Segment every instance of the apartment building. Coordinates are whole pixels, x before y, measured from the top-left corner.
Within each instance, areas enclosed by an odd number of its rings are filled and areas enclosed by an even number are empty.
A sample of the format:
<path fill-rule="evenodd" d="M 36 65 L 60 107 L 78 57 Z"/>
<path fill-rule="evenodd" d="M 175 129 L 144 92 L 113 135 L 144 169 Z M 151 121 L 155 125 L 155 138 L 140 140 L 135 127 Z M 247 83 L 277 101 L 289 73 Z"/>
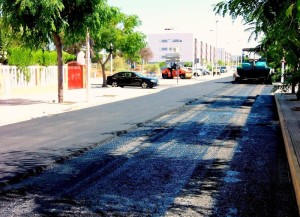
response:
<path fill-rule="evenodd" d="M 152 60 L 150 61 L 153 62 L 162 62 L 166 60 L 166 55 L 169 53 L 179 52 L 181 61 L 184 62 L 193 62 L 194 54 L 194 42 L 193 40 L 194 38 L 192 33 L 166 33 L 164 34 L 149 34 L 148 37 L 148 44 L 154 55 Z"/>
<path fill-rule="evenodd" d="M 195 67 L 200 66 L 208 64 L 214 64 L 217 60 L 221 60 L 226 63 L 230 61 L 230 53 L 226 52 L 224 48 L 216 50 L 214 46 L 207 43 L 199 39 L 194 37 L 193 33 L 177 33 L 173 32 L 171 33 L 148 34 L 148 45 L 152 51 L 154 55 L 150 62 L 162 62 L 166 61 L 167 54 L 177 52 L 181 55 L 180 56 L 181 62 L 191 62 Z"/>

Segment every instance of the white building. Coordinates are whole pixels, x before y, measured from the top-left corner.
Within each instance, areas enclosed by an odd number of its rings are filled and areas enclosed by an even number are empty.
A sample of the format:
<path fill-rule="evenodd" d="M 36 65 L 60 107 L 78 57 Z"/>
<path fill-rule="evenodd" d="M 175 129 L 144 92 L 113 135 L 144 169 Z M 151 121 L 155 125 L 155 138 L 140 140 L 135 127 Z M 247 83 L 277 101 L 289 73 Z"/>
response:
<path fill-rule="evenodd" d="M 162 62 L 166 61 L 166 55 L 170 53 L 179 52 L 180 56 L 181 62 L 191 62 L 193 66 L 197 65 L 200 66 L 217 62 L 215 57 L 217 57 L 217 60 L 221 60 L 226 63 L 230 61 L 230 54 L 223 49 L 218 48 L 216 53 L 215 47 L 198 39 L 194 37 L 192 33 L 185 33 L 171 32 L 173 33 L 148 34 L 148 45 L 153 53 L 153 57 L 149 62 Z"/>
<path fill-rule="evenodd" d="M 149 61 L 154 62 L 162 62 L 166 60 L 166 54 L 170 53 L 179 52 L 180 54 L 180 58 L 182 62 L 193 62 L 194 60 L 194 38 L 192 33 L 168 33 L 166 34 L 149 34 L 148 37 L 148 45 L 152 51 L 154 55 L 152 60 Z"/>
<path fill-rule="evenodd" d="M 232 62 L 232 57 L 231 53 L 230 53 L 225 50 L 225 48 L 218 48 L 217 51 L 217 60 L 220 60 L 226 64 L 230 64 L 228 63 Z"/>

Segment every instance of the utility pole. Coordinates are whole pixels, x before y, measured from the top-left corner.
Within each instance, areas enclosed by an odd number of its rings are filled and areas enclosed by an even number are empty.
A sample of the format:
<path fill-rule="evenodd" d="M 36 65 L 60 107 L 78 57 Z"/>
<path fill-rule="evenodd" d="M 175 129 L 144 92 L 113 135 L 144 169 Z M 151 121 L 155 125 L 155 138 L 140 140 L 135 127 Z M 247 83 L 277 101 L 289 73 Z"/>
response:
<path fill-rule="evenodd" d="M 281 72 L 281 83 L 284 83 L 284 74 L 285 62 L 285 58 L 284 56 L 281 62 L 282 63 Z"/>
<path fill-rule="evenodd" d="M 215 60 L 216 74 L 217 72 L 217 61 L 218 57 L 217 59 L 218 55 L 218 22 L 219 22 L 217 19 L 216 24 L 216 38 L 215 53 Z"/>
<path fill-rule="evenodd" d="M 89 29 L 87 29 L 86 42 L 86 71 L 87 69 L 86 77 L 86 97 L 87 101 L 89 101 L 90 85 L 90 40 Z"/>
<path fill-rule="evenodd" d="M 113 46 L 111 42 L 110 45 L 110 75 L 112 75 L 113 67 L 113 57 L 112 59 L 113 55 L 112 57 L 113 50 Z"/>

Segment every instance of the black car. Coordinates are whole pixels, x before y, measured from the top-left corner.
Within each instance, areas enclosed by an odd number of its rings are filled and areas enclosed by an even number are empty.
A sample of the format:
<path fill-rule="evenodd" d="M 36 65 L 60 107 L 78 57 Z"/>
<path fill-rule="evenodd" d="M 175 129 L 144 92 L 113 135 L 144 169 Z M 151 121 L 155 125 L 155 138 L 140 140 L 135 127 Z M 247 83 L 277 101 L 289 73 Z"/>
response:
<path fill-rule="evenodd" d="M 121 87 L 128 86 L 139 86 L 143 88 L 153 88 L 154 86 L 158 86 L 158 79 L 153 77 L 148 77 L 140 73 L 136 72 L 127 71 L 123 71 L 107 77 L 107 84 L 112 86 L 113 87 L 117 87 L 117 86 Z"/>

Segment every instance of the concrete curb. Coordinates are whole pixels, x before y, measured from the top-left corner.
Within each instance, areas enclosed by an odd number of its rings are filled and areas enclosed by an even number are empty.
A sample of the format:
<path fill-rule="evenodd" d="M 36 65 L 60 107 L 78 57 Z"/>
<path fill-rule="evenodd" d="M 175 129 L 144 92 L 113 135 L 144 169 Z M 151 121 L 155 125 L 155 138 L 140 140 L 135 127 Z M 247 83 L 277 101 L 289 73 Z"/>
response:
<path fill-rule="evenodd" d="M 295 151 L 291 138 L 289 130 L 287 126 L 286 120 L 283 113 L 282 109 L 284 109 L 282 105 L 281 103 L 280 105 L 280 97 L 282 94 L 277 93 L 279 94 L 275 94 L 275 98 L 279 117 L 280 124 L 282 132 L 285 148 L 289 165 L 295 194 L 297 202 L 298 209 L 299 215 L 300 217 L 300 167 Z"/>

